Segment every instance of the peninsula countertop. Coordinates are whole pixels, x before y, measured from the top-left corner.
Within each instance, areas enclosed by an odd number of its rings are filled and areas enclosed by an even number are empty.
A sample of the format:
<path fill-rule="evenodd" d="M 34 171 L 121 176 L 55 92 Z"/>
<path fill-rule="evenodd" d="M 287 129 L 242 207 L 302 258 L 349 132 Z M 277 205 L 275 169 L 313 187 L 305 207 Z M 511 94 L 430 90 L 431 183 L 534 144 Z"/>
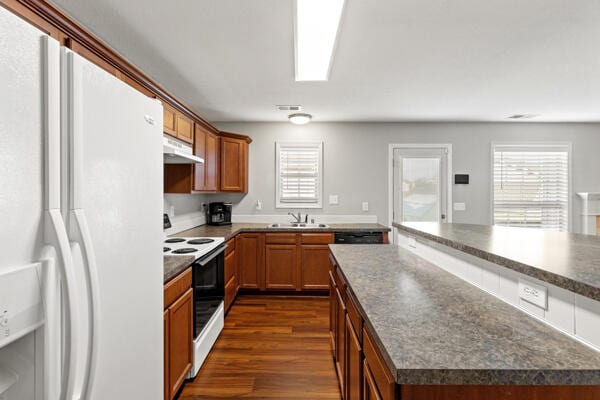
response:
<path fill-rule="evenodd" d="M 224 237 L 226 241 L 243 232 L 289 232 L 300 233 L 329 232 L 356 231 L 385 232 L 389 232 L 390 228 L 381 224 L 371 223 L 355 223 L 329 224 L 328 228 L 305 228 L 275 227 L 269 227 L 267 223 L 234 223 L 230 225 L 218 226 L 204 225 L 193 228 L 179 233 L 173 236 L 192 237 Z"/>
<path fill-rule="evenodd" d="M 592 299 L 600 301 L 600 237 L 596 236 L 522 228 L 452 223 L 394 223 L 393 226 L 406 233 L 448 246 L 455 249 L 571 291 Z"/>
<path fill-rule="evenodd" d="M 600 385 L 600 353 L 574 340 L 417 256 L 409 251 L 393 245 L 330 245 L 331 250 L 365 321 L 391 371 L 395 371 L 397 384 L 438 384 L 477 385 L 502 384 L 525 385 Z"/>

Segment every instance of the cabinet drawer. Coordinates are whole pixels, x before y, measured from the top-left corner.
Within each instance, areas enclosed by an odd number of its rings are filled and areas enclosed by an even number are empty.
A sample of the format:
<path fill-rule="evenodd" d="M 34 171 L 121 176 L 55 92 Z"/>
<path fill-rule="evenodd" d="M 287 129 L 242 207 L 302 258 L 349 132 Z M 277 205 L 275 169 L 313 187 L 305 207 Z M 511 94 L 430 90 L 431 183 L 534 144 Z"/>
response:
<path fill-rule="evenodd" d="M 188 268 L 185 272 L 181 273 L 179 276 L 167 283 L 164 287 L 163 299 L 164 305 L 164 309 L 168 307 L 187 291 L 192 285 L 192 269 Z"/>
<path fill-rule="evenodd" d="M 336 284 L 340 290 L 345 292 L 345 287 L 346 285 L 345 280 L 342 275 L 340 269 L 341 268 L 336 268 L 336 269 L 333 275 L 334 275 L 335 280 Z"/>
<path fill-rule="evenodd" d="M 363 322 L 362 318 L 359 313 L 356 304 L 356 302 L 350 292 L 350 290 L 347 290 L 346 299 L 346 304 L 348 316 L 351 322 L 357 336 L 362 344 L 362 336 Z"/>
<path fill-rule="evenodd" d="M 372 377 L 375 382 L 382 399 L 385 400 L 390 400 L 395 399 L 395 381 L 391 373 L 376 348 L 367 330 L 363 328 L 363 349 L 366 362 L 368 364 Z"/>
<path fill-rule="evenodd" d="M 283 233 L 267 233 L 266 235 L 265 233 L 266 244 L 296 244 L 296 234 L 292 233 L 291 234 Z"/>
<path fill-rule="evenodd" d="M 334 233 L 305 233 L 301 235 L 301 244 L 332 244 L 334 241 Z"/>

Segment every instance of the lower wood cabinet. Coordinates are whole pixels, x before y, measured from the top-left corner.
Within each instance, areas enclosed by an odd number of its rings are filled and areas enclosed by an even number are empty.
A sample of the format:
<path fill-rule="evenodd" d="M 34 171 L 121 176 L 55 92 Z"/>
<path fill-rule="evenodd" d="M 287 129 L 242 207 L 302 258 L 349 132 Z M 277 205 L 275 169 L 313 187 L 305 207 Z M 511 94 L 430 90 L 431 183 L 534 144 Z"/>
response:
<path fill-rule="evenodd" d="M 238 265 L 237 261 L 235 244 L 236 246 L 236 239 L 231 239 L 226 243 L 227 247 L 225 251 L 224 268 L 224 280 L 225 284 L 224 297 L 224 306 L 225 312 L 226 314 L 234 301 L 239 287 Z"/>
<path fill-rule="evenodd" d="M 365 359 L 363 365 L 363 376 L 362 380 L 363 384 L 363 400 L 381 400 L 382 398 L 378 390 L 368 363 Z"/>
<path fill-rule="evenodd" d="M 236 253 L 238 258 L 239 268 L 240 288 L 245 289 L 257 289 L 262 290 L 265 288 L 264 267 L 264 234 L 254 233 L 242 233 L 237 236 L 236 243 Z"/>
<path fill-rule="evenodd" d="M 362 374 L 363 354 L 361 342 L 357 333 L 348 314 L 347 313 L 346 318 L 345 342 L 346 344 L 346 368 L 345 383 L 346 394 L 345 399 L 350 400 L 360 400 L 362 397 Z"/>
<path fill-rule="evenodd" d="M 192 276 L 191 269 L 189 269 L 165 285 L 164 292 L 164 304 L 165 308 L 163 316 L 164 340 L 164 373 L 165 399 L 170 400 L 174 398 L 192 368 L 193 356 L 193 301 Z"/>
<path fill-rule="evenodd" d="M 265 247 L 265 289 L 288 290 L 298 290 L 297 246 L 294 244 L 267 244 Z"/>
<path fill-rule="evenodd" d="M 329 247 L 326 245 L 301 245 L 300 249 L 301 271 L 301 290 L 328 290 L 329 268 Z"/>
<path fill-rule="evenodd" d="M 346 307 L 340 291 L 339 284 L 335 292 L 336 298 L 336 302 L 335 306 L 337 310 L 336 315 L 337 320 L 334 335 L 335 339 L 336 353 L 337 356 L 335 360 L 336 371 L 339 379 L 341 393 L 345 395 L 346 383 L 346 374 L 345 376 L 346 368 L 346 337 L 345 333 L 346 327 Z"/>

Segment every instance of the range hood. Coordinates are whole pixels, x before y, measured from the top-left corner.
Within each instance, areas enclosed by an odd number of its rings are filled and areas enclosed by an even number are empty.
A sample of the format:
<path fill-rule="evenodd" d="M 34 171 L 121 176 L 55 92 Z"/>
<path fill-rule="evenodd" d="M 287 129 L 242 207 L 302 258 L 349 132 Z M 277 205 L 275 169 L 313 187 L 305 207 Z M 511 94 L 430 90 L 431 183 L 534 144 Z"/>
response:
<path fill-rule="evenodd" d="M 163 159 L 165 164 L 181 164 L 204 163 L 204 159 L 197 157 L 193 154 L 192 146 L 188 145 L 163 135 Z"/>

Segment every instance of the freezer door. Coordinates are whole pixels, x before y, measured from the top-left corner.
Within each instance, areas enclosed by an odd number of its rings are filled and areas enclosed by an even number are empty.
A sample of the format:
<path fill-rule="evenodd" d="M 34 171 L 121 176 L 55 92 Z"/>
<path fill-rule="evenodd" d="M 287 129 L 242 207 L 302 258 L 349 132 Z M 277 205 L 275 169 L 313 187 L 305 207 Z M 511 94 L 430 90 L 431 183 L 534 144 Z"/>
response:
<path fill-rule="evenodd" d="M 80 377 L 82 398 L 91 399 L 134 398 L 159 400 L 163 394 L 162 290 L 163 286 L 162 227 L 161 223 L 163 174 L 162 153 L 162 107 L 158 101 L 148 98 L 86 60 L 65 49 L 67 94 L 62 104 L 68 109 L 67 123 L 69 150 L 68 154 L 69 176 L 69 236 L 76 246 L 74 261 L 80 272 L 79 278 L 88 291 L 80 303 L 87 303 L 86 339 L 81 350 L 89 355 L 81 369 L 88 371 Z"/>
<path fill-rule="evenodd" d="M 0 397 L 4 400 L 28 399 L 58 400 L 61 389 L 61 379 L 69 385 L 69 369 L 74 353 L 70 353 L 70 342 L 78 336 L 71 330 L 70 315 L 76 305 L 68 302 L 72 287 L 62 293 L 67 305 L 64 316 L 61 311 L 61 286 L 59 274 L 72 278 L 72 259 L 63 217 L 60 212 L 60 103 L 59 44 L 5 9 L 0 7 L 0 85 L 2 92 L 0 99 L 0 171 L 0 219 L 2 226 L 0 233 L 0 380 Z"/>

